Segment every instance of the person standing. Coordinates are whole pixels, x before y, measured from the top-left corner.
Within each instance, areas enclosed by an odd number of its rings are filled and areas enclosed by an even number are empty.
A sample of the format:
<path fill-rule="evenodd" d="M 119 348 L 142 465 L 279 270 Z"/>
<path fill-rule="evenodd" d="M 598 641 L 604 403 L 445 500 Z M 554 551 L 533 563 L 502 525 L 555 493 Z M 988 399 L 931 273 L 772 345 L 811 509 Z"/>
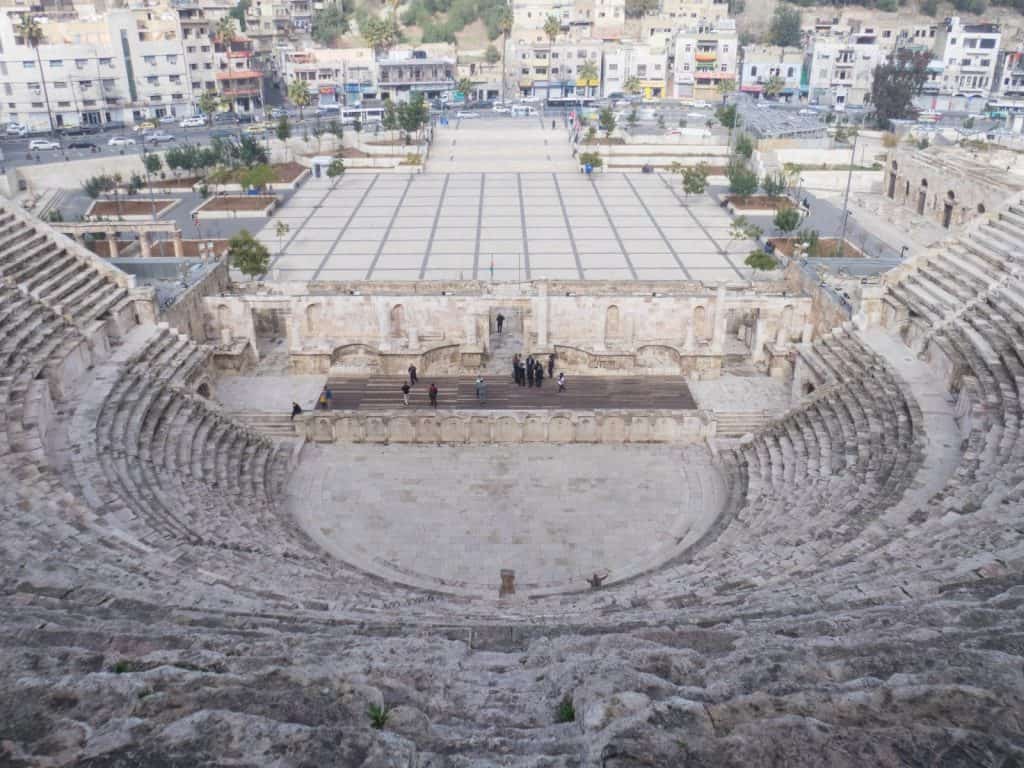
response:
<path fill-rule="evenodd" d="M 519 376 L 518 380 L 519 386 L 524 387 L 526 384 L 526 373 L 525 364 L 521 359 L 518 368 L 519 372 Z"/>
<path fill-rule="evenodd" d="M 518 352 L 513 357 L 512 362 L 514 383 L 518 385 L 519 383 L 519 365 L 520 361 Z"/>
<path fill-rule="evenodd" d="M 296 416 L 301 415 L 303 411 L 301 407 L 298 403 L 293 401 L 291 415 L 292 422 Z"/>
<path fill-rule="evenodd" d="M 560 393 L 565 391 L 566 387 L 566 381 L 564 372 L 560 372 L 557 379 L 558 391 Z"/>
<path fill-rule="evenodd" d="M 409 382 L 411 386 L 415 386 L 418 382 L 417 370 L 415 364 L 410 364 L 408 370 L 409 378 Z"/>
<path fill-rule="evenodd" d="M 410 386 L 408 382 L 403 382 L 401 389 L 403 397 L 403 402 L 404 406 L 409 407 L 409 398 Z"/>
<path fill-rule="evenodd" d="M 549 354 L 547 366 L 548 376 L 550 378 L 554 378 L 555 358 L 554 352 L 553 354 Z"/>
<path fill-rule="evenodd" d="M 429 388 L 428 393 L 431 407 L 435 409 L 437 408 L 438 389 L 435 383 L 432 382 Z"/>
<path fill-rule="evenodd" d="M 535 365 L 532 356 L 527 358 L 526 367 L 526 374 L 527 384 L 531 389 L 534 385 Z"/>
<path fill-rule="evenodd" d="M 504 316 L 500 312 L 496 317 L 496 323 L 497 333 L 502 335 L 503 330 Z"/>
<path fill-rule="evenodd" d="M 535 377 L 535 383 L 537 388 L 541 388 L 544 375 L 544 366 L 539 362 L 535 364 L 534 371 Z"/>

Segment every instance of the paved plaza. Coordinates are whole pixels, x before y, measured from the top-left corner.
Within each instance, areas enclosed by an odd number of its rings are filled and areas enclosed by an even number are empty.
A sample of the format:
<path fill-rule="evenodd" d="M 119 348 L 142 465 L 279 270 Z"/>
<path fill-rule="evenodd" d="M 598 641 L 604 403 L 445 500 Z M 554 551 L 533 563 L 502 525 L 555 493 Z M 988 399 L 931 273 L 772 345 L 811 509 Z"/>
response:
<path fill-rule="evenodd" d="M 496 596 L 501 568 L 515 569 L 518 590 L 587 588 L 585 579 L 597 571 L 617 579 L 659 563 L 698 540 L 719 515 L 724 499 L 724 485 L 705 448 L 696 446 L 549 445 L 539 444 L 459 446 L 309 444 L 288 486 L 287 506 L 309 535 L 337 558 L 395 581 Z"/>
<path fill-rule="evenodd" d="M 311 183 L 297 193 L 258 234 L 275 255 L 272 266 L 283 280 L 348 280 L 471 279 L 524 280 L 540 278 L 582 279 L 731 281 L 746 276 L 741 265 L 752 244 L 746 241 L 729 242 L 730 217 L 707 197 L 695 197 L 684 205 L 677 176 L 610 173 L 589 180 L 578 173 L 347 174 L 335 187 L 326 182 Z M 290 230 L 280 251 L 275 231 L 277 220 L 288 223 Z"/>

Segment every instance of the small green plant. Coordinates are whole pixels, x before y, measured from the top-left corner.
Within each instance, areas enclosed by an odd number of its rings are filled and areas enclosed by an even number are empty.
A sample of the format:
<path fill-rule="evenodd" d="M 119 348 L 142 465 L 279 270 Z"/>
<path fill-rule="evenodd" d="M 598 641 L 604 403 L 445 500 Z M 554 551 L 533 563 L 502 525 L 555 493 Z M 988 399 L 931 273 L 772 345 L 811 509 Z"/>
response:
<path fill-rule="evenodd" d="M 556 723 L 567 723 L 575 721 L 576 715 L 573 701 L 570 695 L 566 694 L 557 705 L 555 715 Z"/>
<path fill-rule="evenodd" d="M 597 135 L 597 130 L 594 125 L 590 125 L 587 130 L 585 138 L 585 143 L 594 143 Z"/>
<path fill-rule="evenodd" d="M 783 194 L 786 188 L 786 179 L 783 173 L 766 174 L 761 184 L 762 188 L 766 194 L 772 197 L 777 197 Z"/>
<path fill-rule="evenodd" d="M 752 140 L 745 134 L 741 134 L 737 139 L 735 147 L 735 152 L 737 155 L 747 159 L 751 158 L 753 153 L 754 147 Z"/>
<path fill-rule="evenodd" d="M 746 265 L 756 270 L 764 271 L 768 271 L 776 269 L 777 265 L 773 257 L 762 250 L 758 249 L 751 251 L 745 260 Z"/>
<path fill-rule="evenodd" d="M 125 660 L 119 660 L 111 667 L 111 671 L 116 674 L 123 674 L 135 671 L 135 666 L 131 661 Z"/>
<path fill-rule="evenodd" d="M 580 165 L 585 165 L 589 164 L 592 168 L 599 168 L 603 166 L 603 161 L 600 155 L 596 152 L 585 152 L 579 154 L 579 161 Z"/>
<path fill-rule="evenodd" d="M 787 207 L 777 211 L 774 217 L 773 222 L 774 226 L 782 233 L 788 233 L 796 229 L 800 221 L 800 215 L 798 209 L 791 207 Z"/>
<path fill-rule="evenodd" d="M 804 228 L 796 233 L 795 238 L 796 242 L 802 244 L 804 248 L 805 255 L 809 257 L 817 256 L 820 240 L 820 234 L 817 230 Z"/>
<path fill-rule="evenodd" d="M 269 252 L 264 245 L 255 239 L 247 230 L 243 229 L 229 240 L 229 253 L 231 265 L 247 276 L 254 277 L 266 273 L 269 264 L 270 256 Z"/>
<path fill-rule="evenodd" d="M 383 729 L 386 725 L 390 715 L 390 708 L 386 705 L 371 704 L 368 709 L 368 713 L 373 728 L 379 730 Z"/>

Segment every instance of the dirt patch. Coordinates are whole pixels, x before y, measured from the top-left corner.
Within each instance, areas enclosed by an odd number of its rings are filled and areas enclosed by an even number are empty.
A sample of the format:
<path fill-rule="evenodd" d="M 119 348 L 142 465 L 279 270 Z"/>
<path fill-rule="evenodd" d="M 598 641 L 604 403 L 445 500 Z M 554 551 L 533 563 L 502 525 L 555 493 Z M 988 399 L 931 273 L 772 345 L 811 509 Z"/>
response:
<path fill-rule="evenodd" d="M 746 210 L 757 210 L 776 211 L 795 207 L 793 201 L 785 197 L 773 197 L 765 195 L 753 195 L 749 196 L 733 195 L 728 195 L 724 199 L 736 208 Z"/>
<path fill-rule="evenodd" d="M 148 200 L 98 200 L 91 207 L 88 213 L 89 216 L 102 216 L 106 217 L 151 215 L 154 210 L 154 203 Z M 173 204 L 177 201 L 156 199 L 155 208 L 158 217 L 169 203 Z"/>
<path fill-rule="evenodd" d="M 154 180 L 153 187 L 172 189 L 190 189 L 202 180 L 198 177 L 184 177 L 182 178 L 169 178 Z"/>
<path fill-rule="evenodd" d="M 810 257 L 824 258 L 837 256 L 838 238 L 820 238 L 813 253 L 805 253 Z M 767 240 L 780 252 L 790 257 L 794 256 L 795 246 L 798 241 L 794 238 L 771 238 Z M 849 241 L 845 241 L 842 256 L 849 258 L 862 258 L 864 254 Z"/>
<path fill-rule="evenodd" d="M 301 176 L 307 169 L 297 162 L 287 162 L 273 165 L 271 167 L 275 175 L 274 181 L 277 183 L 291 183 Z"/>
<path fill-rule="evenodd" d="M 612 137 L 610 138 L 596 138 L 592 139 L 584 138 L 581 143 L 589 146 L 598 145 L 606 146 L 615 145 L 625 145 L 626 143 L 625 139 L 621 137 Z"/>
<path fill-rule="evenodd" d="M 262 195 L 224 195 L 211 198 L 201 206 L 200 210 L 204 212 L 219 211 L 261 211 L 273 202 L 277 200 L 276 196 Z"/>
<path fill-rule="evenodd" d="M 371 155 L 355 147 L 343 147 L 341 151 L 342 158 L 366 158 L 371 157 Z"/>
<path fill-rule="evenodd" d="M 210 253 L 208 249 L 207 243 L 213 242 L 213 256 L 219 256 L 227 250 L 229 241 L 225 239 L 214 239 L 212 240 L 203 239 L 199 240 L 182 240 L 183 255 L 186 257 L 201 257 Z M 203 250 L 200 251 L 199 245 L 203 244 Z"/>

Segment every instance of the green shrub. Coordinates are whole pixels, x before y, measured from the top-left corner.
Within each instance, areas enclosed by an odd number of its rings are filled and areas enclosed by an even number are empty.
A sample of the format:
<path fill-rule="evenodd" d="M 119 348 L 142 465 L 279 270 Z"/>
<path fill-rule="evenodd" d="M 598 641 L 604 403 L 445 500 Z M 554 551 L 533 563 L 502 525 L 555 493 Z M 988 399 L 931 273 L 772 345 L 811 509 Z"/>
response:
<path fill-rule="evenodd" d="M 796 208 L 788 207 L 777 211 L 774 217 L 773 222 L 774 226 L 781 232 L 786 233 L 793 231 L 798 226 L 800 219 L 800 213 Z"/>
<path fill-rule="evenodd" d="M 557 705 L 555 715 L 556 723 L 567 723 L 575 721 L 576 715 L 572 697 L 567 693 Z"/>
<path fill-rule="evenodd" d="M 379 730 L 383 729 L 387 723 L 390 715 L 390 708 L 385 705 L 381 705 L 371 704 L 368 709 L 368 714 L 373 728 Z"/>
<path fill-rule="evenodd" d="M 594 168 L 599 168 L 603 166 L 603 160 L 599 154 L 595 152 L 585 152 L 579 154 L 579 161 L 580 165 L 590 165 Z"/>
<path fill-rule="evenodd" d="M 768 271 L 776 269 L 777 265 L 773 257 L 762 250 L 758 249 L 750 252 L 745 261 L 746 265 L 756 270 L 764 271 Z"/>

